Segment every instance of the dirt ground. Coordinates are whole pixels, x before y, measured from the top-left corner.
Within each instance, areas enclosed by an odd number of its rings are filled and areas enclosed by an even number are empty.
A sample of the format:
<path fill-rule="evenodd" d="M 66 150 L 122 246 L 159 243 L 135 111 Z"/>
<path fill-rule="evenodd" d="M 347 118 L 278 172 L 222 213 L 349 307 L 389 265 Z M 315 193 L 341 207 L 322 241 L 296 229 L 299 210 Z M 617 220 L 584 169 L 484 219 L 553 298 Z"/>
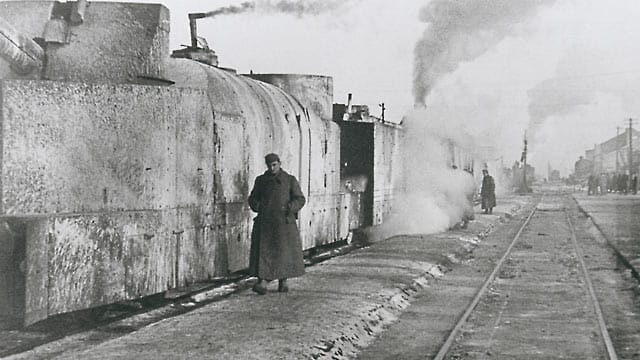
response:
<path fill-rule="evenodd" d="M 432 358 L 513 238 L 540 194 L 499 199 L 500 206 L 493 215 L 478 214 L 468 228 L 431 235 L 397 236 L 308 267 L 306 276 L 291 280 L 289 294 L 278 293 L 272 283 L 268 295 L 258 296 L 247 289 L 251 282 L 237 285 L 240 291 L 220 287 L 217 300 L 189 311 L 172 312 L 175 304 L 156 310 L 156 314 L 142 314 L 70 336 L 9 357 L 13 359 L 94 359 L 114 358 L 147 359 L 165 358 L 276 359 L 341 359 L 357 357 L 363 359 L 418 359 Z M 570 231 L 564 218 L 565 209 L 571 215 L 612 337 L 620 358 L 637 358 L 640 328 L 637 282 L 610 251 L 600 233 L 569 197 L 546 195 L 535 217 L 458 337 L 448 358 L 604 358 L 602 340 L 594 320 L 591 302 L 587 296 L 575 253 L 571 251 Z M 183 302 L 179 306 L 192 306 Z"/>

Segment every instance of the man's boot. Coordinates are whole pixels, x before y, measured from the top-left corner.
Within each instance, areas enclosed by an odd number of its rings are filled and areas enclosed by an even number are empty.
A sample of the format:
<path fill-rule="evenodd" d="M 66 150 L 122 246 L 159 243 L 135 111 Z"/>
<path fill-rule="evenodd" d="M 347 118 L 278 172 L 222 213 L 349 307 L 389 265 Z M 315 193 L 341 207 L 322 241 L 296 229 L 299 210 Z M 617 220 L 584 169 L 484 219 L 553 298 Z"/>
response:
<path fill-rule="evenodd" d="M 263 285 L 263 281 L 262 279 L 258 279 L 258 282 L 252 287 L 252 291 L 253 291 L 260 295 L 264 295 L 267 293 L 267 289 L 266 286 Z"/>
<path fill-rule="evenodd" d="M 279 279 L 278 290 L 280 292 L 288 292 L 287 279 Z"/>

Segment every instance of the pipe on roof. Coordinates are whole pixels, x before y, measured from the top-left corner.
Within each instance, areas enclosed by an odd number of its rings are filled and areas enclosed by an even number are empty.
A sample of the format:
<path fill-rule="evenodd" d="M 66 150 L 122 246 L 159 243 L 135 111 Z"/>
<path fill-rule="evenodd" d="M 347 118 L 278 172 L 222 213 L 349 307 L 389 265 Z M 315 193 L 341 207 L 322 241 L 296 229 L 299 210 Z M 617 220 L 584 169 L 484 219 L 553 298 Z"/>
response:
<path fill-rule="evenodd" d="M 191 45 L 192 48 L 198 48 L 197 24 L 196 22 L 198 18 L 199 19 L 207 17 L 205 13 L 189 13 L 188 16 L 190 25 Z"/>

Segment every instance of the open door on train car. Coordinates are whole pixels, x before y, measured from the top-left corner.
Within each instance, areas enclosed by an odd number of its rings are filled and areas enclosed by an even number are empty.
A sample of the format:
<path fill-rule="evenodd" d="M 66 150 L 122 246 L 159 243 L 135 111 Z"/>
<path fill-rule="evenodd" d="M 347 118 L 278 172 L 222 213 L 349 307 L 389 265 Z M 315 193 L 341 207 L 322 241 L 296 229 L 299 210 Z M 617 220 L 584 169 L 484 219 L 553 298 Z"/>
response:
<path fill-rule="evenodd" d="M 340 121 L 339 125 L 341 130 L 340 159 L 341 164 L 340 171 L 342 189 L 351 195 L 351 217 L 349 221 L 350 229 L 373 225 L 373 186 L 374 164 L 374 130 L 373 123 Z"/>

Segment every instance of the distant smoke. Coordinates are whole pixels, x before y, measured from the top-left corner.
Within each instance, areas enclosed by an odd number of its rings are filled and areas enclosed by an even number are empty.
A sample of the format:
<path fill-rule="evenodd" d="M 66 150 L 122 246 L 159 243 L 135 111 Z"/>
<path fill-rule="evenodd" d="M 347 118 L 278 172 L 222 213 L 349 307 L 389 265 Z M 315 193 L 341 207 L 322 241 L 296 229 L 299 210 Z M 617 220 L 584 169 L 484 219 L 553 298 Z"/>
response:
<path fill-rule="evenodd" d="M 595 100 L 597 91 L 593 83 L 593 79 L 583 78 L 556 78 L 543 81 L 528 91 L 530 102 L 528 108 L 530 119 L 528 130 L 531 139 L 535 142 L 538 131 L 547 119 L 553 116 L 561 116 L 570 114 L 577 110 L 580 106 L 585 106 L 590 104 Z"/>
<path fill-rule="evenodd" d="M 573 48 L 568 50 L 564 57 L 557 65 L 555 77 L 542 81 L 528 91 L 529 102 L 528 111 L 530 116 L 528 130 L 534 142 L 539 131 L 549 118 L 567 118 L 581 110 L 585 110 L 596 103 L 599 96 L 605 94 L 610 95 L 620 100 L 625 110 L 632 114 L 636 113 L 639 109 L 636 97 L 637 84 L 640 80 L 640 74 L 636 71 L 627 72 L 623 71 L 617 72 L 612 70 L 610 60 L 601 56 L 598 52 L 577 48 Z M 606 122 L 612 119 L 601 119 Z M 557 122 L 554 126 L 561 126 Z M 615 119 L 614 123 L 621 119 Z"/>
<path fill-rule="evenodd" d="M 473 60 L 500 42 L 512 32 L 515 25 L 531 17 L 541 5 L 554 3 L 554 0 L 433 0 L 422 8 L 419 15 L 420 20 L 426 23 L 427 27 L 421 39 L 417 42 L 414 52 L 415 61 L 414 68 L 414 81 L 413 88 L 415 105 L 425 106 L 425 100 L 432 88 L 440 77 L 457 69 L 461 62 Z"/>
<path fill-rule="evenodd" d="M 206 13 L 206 17 L 213 17 L 226 14 L 236 14 L 248 12 L 275 13 L 281 13 L 292 14 L 301 17 L 308 15 L 318 15 L 335 11 L 349 3 L 357 0 L 302 0 L 298 1 L 282 0 L 277 1 L 267 0 L 261 0 L 263 1 L 245 2 L 236 6 L 228 6 Z"/>

